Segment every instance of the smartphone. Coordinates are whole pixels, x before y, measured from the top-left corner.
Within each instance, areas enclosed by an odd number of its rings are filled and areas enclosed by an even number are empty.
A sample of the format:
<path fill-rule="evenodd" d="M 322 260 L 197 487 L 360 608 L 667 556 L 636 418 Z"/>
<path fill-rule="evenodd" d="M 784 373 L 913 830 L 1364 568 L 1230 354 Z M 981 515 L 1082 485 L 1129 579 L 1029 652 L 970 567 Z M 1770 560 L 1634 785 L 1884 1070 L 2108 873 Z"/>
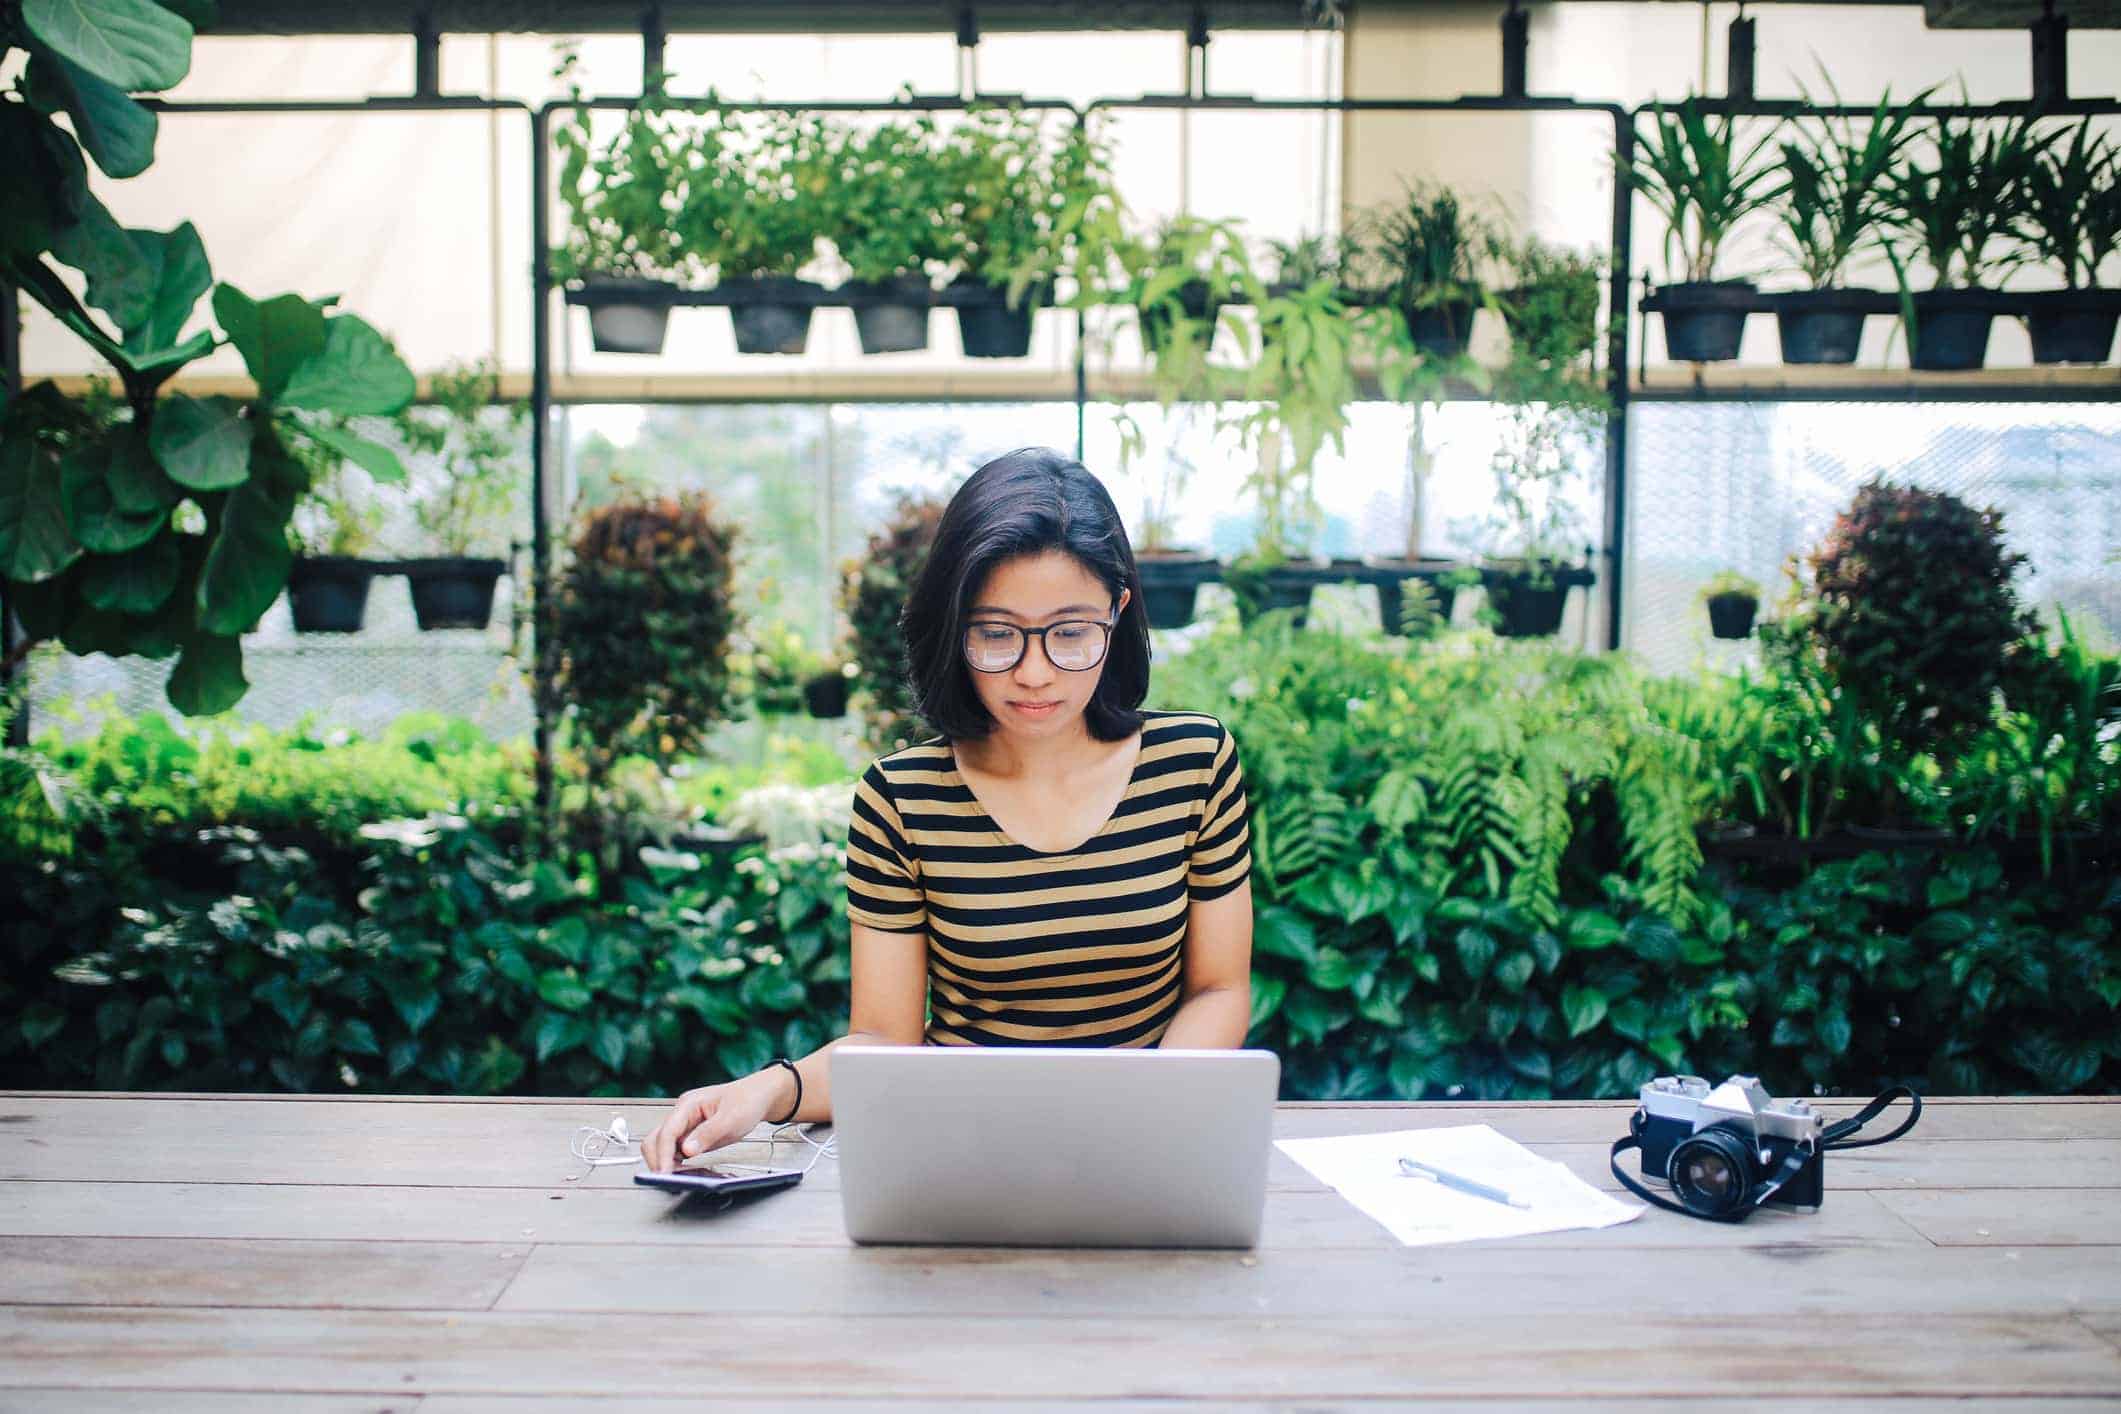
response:
<path fill-rule="evenodd" d="M 799 1169 L 761 1171 L 736 1167 L 697 1166 L 680 1168 L 667 1172 L 636 1172 L 633 1177 L 635 1184 L 682 1193 L 731 1194 L 762 1192 L 792 1186 L 800 1182 L 803 1175 Z"/>

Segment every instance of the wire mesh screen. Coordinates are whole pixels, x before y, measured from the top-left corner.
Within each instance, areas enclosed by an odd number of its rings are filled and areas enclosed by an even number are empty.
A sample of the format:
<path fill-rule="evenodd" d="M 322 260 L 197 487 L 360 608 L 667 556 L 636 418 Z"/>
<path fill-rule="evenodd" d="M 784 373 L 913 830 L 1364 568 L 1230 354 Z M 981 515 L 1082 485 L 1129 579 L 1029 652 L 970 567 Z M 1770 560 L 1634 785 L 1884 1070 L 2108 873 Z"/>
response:
<path fill-rule="evenodd" d="M 1750 653 L 1749 645 L 1714 640 L 1698 592 L 1718 570 L 1735 570 L 1760 582 L 1767 603 L 1781 596 L 1785 562 L 1814 548 L 1863 483 L 1878 476 L 2000 509 L 2009 545 L 2029 558 L 2017 587 L 2051 621 L 2058 609 L 2094 642 L 2111 646 L 2121 635 L 2121 407 L 2109 403 L 1778 403 L 1636 403 L 1631 414 L 1624 643 L 1654 669 L 1676 672 L 1703 661 L 1726 666 Z"/>
<path fill-rule="evenodd" d="M 372 582 L 362 631 L 354 634 L 296 634 L 285 597 L 267 611 L 256 632 L 244 638 L 244 672 L 251 686 L 234 713 L 241 720 L 284 729 L 307 717 L 320 727 L 373 733 L 408 712 L 434 712 L 471 719 L 495 738 L 526 737 L 534 727 L 529 686 L 511 643 L 518 630 L 513 576 L 504 576 L 497 588 L 492 616 L 486 630 L 419 630 L 405 578 L 385 575 Z M 55 725 L 65 734 L 89 733 L 112 711 L 133 717 L 148 710 L 175 717 L 164 688 L 175 661 L 70 655 L 48 646 L 30 659 L 30 719 L 36 732 Z M 527 573 L 527 555 L 516 556 L 517 569 Z"/>

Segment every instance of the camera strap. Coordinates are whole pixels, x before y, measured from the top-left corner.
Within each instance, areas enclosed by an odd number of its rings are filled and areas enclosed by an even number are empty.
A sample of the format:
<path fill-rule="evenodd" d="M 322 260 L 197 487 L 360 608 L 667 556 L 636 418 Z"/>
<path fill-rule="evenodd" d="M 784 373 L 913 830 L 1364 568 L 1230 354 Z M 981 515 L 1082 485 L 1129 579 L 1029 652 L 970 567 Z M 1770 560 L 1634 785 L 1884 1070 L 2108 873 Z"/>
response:
<path fill-rule="evenodd" d="M 1918 1120 L 1922 1106 L 1921 1097 L 1905 1085 L 1888 1088 L 1856 1115 L 1823 1129 L 1818 1149 L 1807 1143 L 1793 1149 L 1770 1176 L 1749 1193 L 1745 1205 L 1732 1214 L 1704 1214 L 1660 1196 L 1624 1172 L 1619 1162 L 1620 1154 L 1641 1148 L 1642 1111 L 1638 1110 L 1630 1118 L 1630 1134 L 1612 1144 L 1608 1162 L 1614 1178 L 1628 1191 L 1656 1208 L 1713 1221 L 1739 1222 L 1768 1200 L 1820 1152 L 1881 1144 L 1904 1135 Z M 1879 1116 L 1893 1101 L 1903 1095 L 1912 1102 L 1907 1119 L 1889 1134 L 1866 1140 L 1848 1139 L 1865 1125 Z"/>

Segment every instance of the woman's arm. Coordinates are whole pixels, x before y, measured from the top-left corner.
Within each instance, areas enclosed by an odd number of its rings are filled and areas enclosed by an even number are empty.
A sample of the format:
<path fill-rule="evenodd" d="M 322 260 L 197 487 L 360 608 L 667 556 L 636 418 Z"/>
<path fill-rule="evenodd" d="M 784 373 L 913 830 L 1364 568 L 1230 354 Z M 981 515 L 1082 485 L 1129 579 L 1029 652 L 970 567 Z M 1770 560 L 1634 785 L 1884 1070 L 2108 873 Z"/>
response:
<path fill-rule="evenodd" d="M 786 1068 L 776 1065 L 733 1081 L 686 1092 L 641 1147 L 647 1168 L 665 1171 L 681 1160 L 735 1143 L 764 1119 L 786 1117 L 782 1122 L 830 1122 L 830 1052 L 843 1044 L 920 1045 L 924 1038 L 927 977 L 927 933 L 893 932 L 851 923 L 851 1000 L 849 1031 L 794 1063 L 802 1078 L 802 1107 L 790 1117 L 797 1084 Z"/>
<path fill-rule="evenodd" d="M 1214 898 L 1189 903 L 1182 1004 L 1158 1044 L 1161 1048 L 1241 1049 L 1250 1028 L 1250 959 L 1253 925 L 1251 893 L 1248 880 Z"/>

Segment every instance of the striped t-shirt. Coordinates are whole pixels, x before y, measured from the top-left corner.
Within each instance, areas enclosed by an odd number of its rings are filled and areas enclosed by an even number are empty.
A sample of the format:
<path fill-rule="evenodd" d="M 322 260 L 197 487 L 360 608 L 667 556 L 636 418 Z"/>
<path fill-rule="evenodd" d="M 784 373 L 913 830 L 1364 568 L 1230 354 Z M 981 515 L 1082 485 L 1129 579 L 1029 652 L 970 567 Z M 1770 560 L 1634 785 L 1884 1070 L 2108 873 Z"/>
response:
<path fill-rule="evenodd" d="M 1044 853 L 1012 841 L 985 811 L 958 771 L 950 745 L 936 737 L 873 762 L 857 784 L 848 843 L 849 917 L 872 928 L 928 934 L 930 1045 L 1144 1047 L 1156 1044 L 1180 1005 L 1188 903 L 1229 893 L 1246 879 L 1251 865 L 1244 784 L 1232 739 L 1218 719 L 1199 713 L 1146 711 L 1139 754 L 1124 795 L 1110 818 L 1078 848 Z"/>

